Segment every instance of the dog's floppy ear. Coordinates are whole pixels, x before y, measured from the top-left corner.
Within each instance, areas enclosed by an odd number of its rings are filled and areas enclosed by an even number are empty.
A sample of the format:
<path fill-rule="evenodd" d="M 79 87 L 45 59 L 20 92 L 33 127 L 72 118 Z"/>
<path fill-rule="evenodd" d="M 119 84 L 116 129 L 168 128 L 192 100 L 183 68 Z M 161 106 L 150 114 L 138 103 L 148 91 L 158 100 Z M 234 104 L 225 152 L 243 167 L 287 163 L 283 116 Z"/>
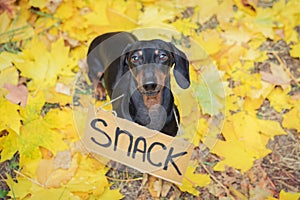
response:
<path fill-rule="evenodd" d="M 123 50 L 121 55 L 120 58 L 120 69 L 118 70 L 123 71 L 125 70 L 126 72 L 126 69 L 130 69 L 128 67 L 128 57 L 129 51 L 132 45 L 130 44 L 128 44 Z"/>
<path fill-rule="evenodd" d="M 169 43 L 170 45 L 174 60 L 174 64 L 175 64 L 173 72 L 175 79 L 177 83 L 181 88 L 185 89 L 189 87 L 190 85 L 189 66 L 189 62 L 184 52 L 181 51 L 171 43 Z"/>
<path fill-rule="evenodd" d="M 128 64 L 128 58 L 129 50 L 132 45 L 130 44 L 129 44 L 123 49 L 120 59 L 120 66 L 123 67 L 127 66 Z"/>

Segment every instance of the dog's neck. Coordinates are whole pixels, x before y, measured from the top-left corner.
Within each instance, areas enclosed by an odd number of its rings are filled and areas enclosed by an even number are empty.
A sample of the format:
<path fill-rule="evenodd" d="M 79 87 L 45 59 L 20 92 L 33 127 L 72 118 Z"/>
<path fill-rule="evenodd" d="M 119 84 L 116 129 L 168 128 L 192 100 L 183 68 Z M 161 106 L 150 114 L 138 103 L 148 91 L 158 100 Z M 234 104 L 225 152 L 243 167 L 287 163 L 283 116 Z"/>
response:
<path fill-rule="evenodd" d="M 165 87 L 161 90 L 160 98 L 159 96 L 159 101 L 156 99 L 151 100 L 151 99 L 146 101 L 146 104 L 144 98 L 146 98 L 145 96 L 141 94 L 138 90 L 134 91 L 131 97 L 129 102 L 130 104 L 130 108 L 129 112 L 133 121 L 143 126 L 145 126 L 151 129 L 157 130 L 159 131 L 163 129 L 166 122 L 170 120 L 170 116 L 173 116 L 173 112 L 174 106 L 173 102 L 174 100 L 173 96 L 169 88 Z"/>

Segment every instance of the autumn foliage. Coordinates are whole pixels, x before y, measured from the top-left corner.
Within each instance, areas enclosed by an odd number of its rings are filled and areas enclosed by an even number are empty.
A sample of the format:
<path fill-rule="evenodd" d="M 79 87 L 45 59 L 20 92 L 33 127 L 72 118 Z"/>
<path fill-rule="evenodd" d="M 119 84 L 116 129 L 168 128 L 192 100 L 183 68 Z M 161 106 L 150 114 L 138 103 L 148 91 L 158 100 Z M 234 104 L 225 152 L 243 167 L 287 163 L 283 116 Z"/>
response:
<path fill-rule="evenodd" d="M 137 181 L 143 186 L 149 191 L 148 196 L 173 198 L 196 197 L 205 199 L 203 190 L 212 197 L 226 199 L 278 199 L 287 200 L 299 198 L 299 165 L 295 175 L 290 176 L 298 185 L 278 189 L 265 173 L 259 181 L 259 176 L 254 174 L 253 169 L 273 151 L 267 145 L 278 136 L 293 136 L 294 141 L 299 142 L 300 118 L 300 2 L 296 0 L 285 1 L 235 0 L 218 1 L 198 0 L 170 0 L 166 1 L 142 0 L 67 0 L 24 0 L 18 1 L 0 0 L 0 163 L 10 162 L 16 158 L 17 166 L 13 170 L 1 169 L 0 186 L 5 185 L 10 188 L 0 187 L 0 198 L 9 197 L 16 199 L 94 199 L 120 199 L 126 196 L 119 188 L 113 187 L 118 181 L 128 184 Z M 107 175 L 112 169 L 106 165 L 108 161 L 99 160 L 86 151 L 79 139 L 83 130 L 87 105 L 94 100 L 92 96 L 93 90 L 87 77 L 85 61 L 88 46 L 93 39 L 100 34 L 114 31 L 131 31 L 144 38 L 158 37 L 173 42 L 189 56 L 192 86 L 186 92 L 172 84 L 181 115 L 182 133 L 179 137 L 186 138 L 196 146 L 182 185 L 178 186 L 141 175 L 137 178 L 118 179 Z M 218 177 L 231 171 L 242 176 L 247 174 L 247 179 L 229 181 Z M 270 111 L 279 117 L 269 117 L 264 114 Z M 97 107 L 104 102 L 96 102 Z"/>

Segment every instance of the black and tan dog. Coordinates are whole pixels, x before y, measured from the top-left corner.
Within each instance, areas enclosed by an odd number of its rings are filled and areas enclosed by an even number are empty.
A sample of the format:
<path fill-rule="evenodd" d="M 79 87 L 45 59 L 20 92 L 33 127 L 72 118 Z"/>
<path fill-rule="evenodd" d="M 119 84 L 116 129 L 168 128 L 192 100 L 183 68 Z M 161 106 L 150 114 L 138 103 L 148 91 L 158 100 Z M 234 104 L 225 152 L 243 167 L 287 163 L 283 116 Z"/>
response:
<path fill-rule="evenodd" d="M 190 83 L 189 74 L 189 63 L 185 54 L 177 48 L 171 43 L 160 40 L 139 41 L 133 34 L 125 32 L 115 32 L 101 35 L 94 39 L 89 47 L 87 60 L 89 68 L 89 77 L 93 83 L 95 88 L 95 94 L 99 100 L 104 100 L 106 95 L 105 88 L 111 99 L 121 98 L 113 102 L 113 108 L 119 117 L 127 119 L 152 129 L 160 131 L 168 135 L 173 136 L 177 135 L 179 114 L 177 108 L 174 104 L 174 100 L 170 85 L 170 70 L 174 66 L 174 76 L 177 83 L 180 87 L 185 89 L 189 87 Z M 102 79 L 104 79 L 105 89 L 102 84 Z"/>

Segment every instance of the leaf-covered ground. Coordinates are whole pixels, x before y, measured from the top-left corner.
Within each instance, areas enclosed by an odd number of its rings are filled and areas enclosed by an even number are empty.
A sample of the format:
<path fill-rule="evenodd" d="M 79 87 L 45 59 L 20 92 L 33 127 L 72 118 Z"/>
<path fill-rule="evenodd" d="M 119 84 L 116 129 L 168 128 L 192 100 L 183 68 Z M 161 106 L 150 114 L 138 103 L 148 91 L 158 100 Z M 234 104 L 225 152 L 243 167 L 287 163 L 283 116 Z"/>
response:
<path fill-rule="evenodd" d="M 0 169 L 0 199 L 156 199 L 265 199 L 298 200 L 300 196 L 300 155 L 299 151 L 300 113 L 300 2 L 296 0 L 187 0 L 162 1 L 146 0 L 40 0 L 0 0 Z M 192 87 L 185 92 L 174 85 L 173 90 L 181 112 L 182 130 L 181 136 L 189 140 L 196 146 L 182 185 L 178 186 L 144 174 L 113 162 L 98 158 L 85 150 L 80 141 L 80 137 L 84 123 L 84 115 L 88 104 L 93 101 L 93 89 L 87 77 L 85 61 L 88 45 L 98 35 L 113 31 L 132 31 L 143 39 L 158 37 L 173 42 L 188 55 L 191 65 Z"/>

